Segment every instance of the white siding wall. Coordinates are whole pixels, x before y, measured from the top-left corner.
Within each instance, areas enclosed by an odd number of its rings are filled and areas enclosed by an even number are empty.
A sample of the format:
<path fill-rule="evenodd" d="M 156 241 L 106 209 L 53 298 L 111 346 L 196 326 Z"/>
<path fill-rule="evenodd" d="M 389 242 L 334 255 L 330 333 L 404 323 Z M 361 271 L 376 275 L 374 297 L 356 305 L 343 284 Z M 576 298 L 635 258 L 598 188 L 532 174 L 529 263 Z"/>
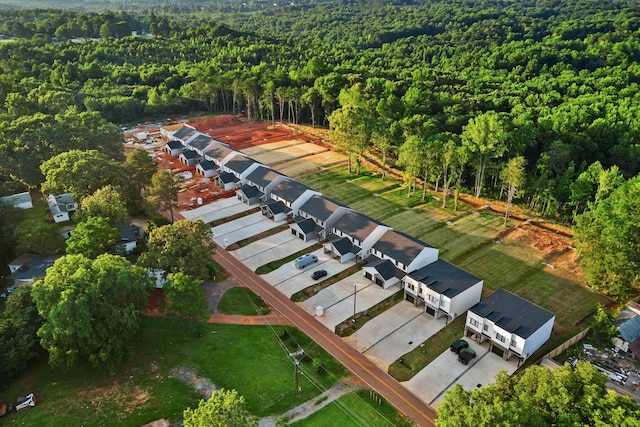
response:
<path fill-rule="evenodd" d="M 535 332 L 527 338 L 522 351 L 522 356 L 526 358 L 530 356 L 542 346 L 550 337 L 555 319 L 555 316 L 551 319 Z"/>
<path fill-rule="evenodd" d="M 483 317 L 479 316 L 471 311 L 467 311 L 467 315 L 466 324 L 470 329 L 475 331 L 477 334 L 481 334 L 483 330 L 483 325 L 485 321 Z M 477 322 L 477 325 L 474 325 L 473 322 Z"/>
<path fill-rule="evenodd" d="M 406 268 L 405 272 L 412 272 L 417 270 L 438 260 L 439 250 L 434 248 L 427 247 L 422 250 Z"/>
<path fill-rule="evenodd" d="M 455 317 L 460 315 L 479 302 L 481 298 L 482 289 L 483 285 L 483 281 L 481 279 L 478 283 L 457 295 L 453 299 L 451 305 L 451 311 L 449 311 L 449 314 Z"/>

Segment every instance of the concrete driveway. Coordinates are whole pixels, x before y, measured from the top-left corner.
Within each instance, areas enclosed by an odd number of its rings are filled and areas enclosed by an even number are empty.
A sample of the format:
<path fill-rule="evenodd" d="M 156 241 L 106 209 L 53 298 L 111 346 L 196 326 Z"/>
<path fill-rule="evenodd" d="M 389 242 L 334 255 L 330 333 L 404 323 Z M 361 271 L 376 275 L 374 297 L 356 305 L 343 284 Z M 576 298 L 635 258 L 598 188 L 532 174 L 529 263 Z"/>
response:
<path fill-rule="evenodd" d="M 285 230 L 252 243 L 235 251 L 230 252 L 250 268 L 254 270 L 259 267 L 273 261 L 281 259 L 315 244 L 318 240 L 314 240 L 306 242 L 296 237 L 289 230 Z"/>
<path fill-rule="evenodd" d="M 247 238 L 276 227 L 280 225 L 258 212 L 211 228 L 215 242 L 223 247 Z"/>
<path fill-rule="evenodd" d="M 447 390 L 458 382 L 467 390 L 495 382 L 495 376 L 501 368 L 511 374 L 517 369 L 517 358 L 506 361 L 497 355 L 488 351 L 488 344 L 479 344 L 469 338 L 465 338 L 471 348 L 475 350 L 477 355 L 468 365 L 464 365 L 457 360 L 457 355 L 448 349 L 439 356 L 431 363 L 414 376 L 411 380 L 401 383 L 408 389 L 427 403 L 435 408 L 441 403 Z"/>
<path fill-rule="evenodd" d="M 392 286 L 386 290 L 364 278 L 361 271 L 360 271 L 324 289 L 312 297 L 301 303 L 306 310 L 313 315 L 315 315 L 316 307 L 323 306 L 324 314 L 320 317 L 316 317 L 318 321 L 331 330 L 335 330 L 336 326 L 347 319 L 354 314 L 354 289 L 358 289 L 355 298 L 355 312 L 363 311 L 368 309 L 389 297 L 399 289 L 397 285 Z"/>
<path fill-rule="evenodd" d="M 278 290 L 279 290 L 290 298 L 294 294 L 319 282 L 320 281 L 313 280 L 312 275 L 317 270 L 326 270 L 328 275 L 320 280 L 324 280 L 337 274 L 356 264 L 352 261 L 349 261 L 342 264 L 335 260 L 329 260 L 320 264 L 313 264 L 312 269 L 306 269 L 300 273 L 283 281 L 276 285 Z"/>
<path fill-rule="evenodd" d="M 295 268 L 295 261 L 291 261 L 283 265 L 277 269 L 261 277 L 274 286 L 276 286 L 285 281 L 295 276 L 303 274 L 307 277 L 308 272 L 317 268 L 324 268 L 319 266 L 331 260 L 330 254 L 325 254 L 323 249 L 321 248 L 315 251 L 310 252 L 318 257 L 318 261 L 302 269 Z"/>
<path fill-rule="evenodd" d="M 242 202 L 235 197 L 231 197 L 229 198 L 221 199 L 211 203 L 192 210 L 182 211 L 180 213 L 184 218 L 194 220 L 202 220 L 203 222 L 208 223 L 234 215 L 254 208 L 256 206 L 250 206 Z"/>

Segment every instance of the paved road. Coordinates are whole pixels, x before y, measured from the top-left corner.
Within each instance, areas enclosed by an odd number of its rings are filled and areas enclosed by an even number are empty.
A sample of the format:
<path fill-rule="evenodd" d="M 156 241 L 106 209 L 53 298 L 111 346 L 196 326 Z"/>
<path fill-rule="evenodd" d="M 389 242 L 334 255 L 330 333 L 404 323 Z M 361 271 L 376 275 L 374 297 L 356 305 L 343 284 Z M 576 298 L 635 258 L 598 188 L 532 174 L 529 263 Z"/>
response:
<path fill-rule="evenodd" d="M 265 300 L 268 304 L 287 318 L 294 325 L 305 333 L 332 355 L 354 374 L 358 376 L 367 386 L 381 395 L 419 426 L 435 426 L 436 413 L 432 408 L 405 388 L 388 374 L 380 369 L 365 357 L 316 320 L 303 309 L 291 301 L 283 294 L 274 288 L 222 248 L 218 247 L 214 259 L 233 275 Z"/>

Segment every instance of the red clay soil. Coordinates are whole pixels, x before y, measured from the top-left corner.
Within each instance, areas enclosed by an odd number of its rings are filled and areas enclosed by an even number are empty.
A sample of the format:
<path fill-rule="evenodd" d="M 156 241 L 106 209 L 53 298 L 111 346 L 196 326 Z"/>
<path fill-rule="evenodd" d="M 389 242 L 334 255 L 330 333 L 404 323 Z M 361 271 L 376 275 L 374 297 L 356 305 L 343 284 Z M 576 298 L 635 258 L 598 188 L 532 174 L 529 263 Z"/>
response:
<path fill-rule="evenodd" d="M 211 313 L 207 323 L 229 324 L 248 325 L 288 325 L 290 322 L 284 316 L 277 312 L 272 310 L 270 314 L 264 315 L 245 316 L 243 315 L 232 315 L 215 313 Z M 162 289 L 155 288 L 149 295 L 146 309 L 143 314 L 154 317 L 164 317 L 160 310 L 165 302 L 165 297 Z"/>

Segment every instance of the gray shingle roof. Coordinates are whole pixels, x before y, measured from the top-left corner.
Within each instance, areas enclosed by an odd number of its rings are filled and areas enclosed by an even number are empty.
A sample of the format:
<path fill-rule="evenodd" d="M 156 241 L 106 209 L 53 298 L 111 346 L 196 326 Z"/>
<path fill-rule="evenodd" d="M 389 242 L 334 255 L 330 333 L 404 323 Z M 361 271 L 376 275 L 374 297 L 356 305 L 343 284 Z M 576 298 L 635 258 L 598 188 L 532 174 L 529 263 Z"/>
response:
<path fill-rule="evenodd" d="M 247 176 L 247 180 L 262 188 L 264 188 L 279 176 L 282 175 L 267 167 L 262 166 L 257 168 L 253 171 Z"/>
<path fill-rule="evenodd" d="M 218 178 L 221 182 L 225 184 L 229 183 L 233 183 L 237 182 L 237 179 L 235 175 L 231 173 L 226 172 L 219 174 Z"/>
<path fill-rule="evenodd" d="M 196 129 L 189 126 L 184 126 L 173 134 L 174 139 L 178 139 L 184 141 L 190 137 L 195 133 L 198 131 Z"/>
<path fill-rule="evenodd" d="M 338 208 L 344 206 L 328 198 L 318 195 L 314 195 L 301 206 L 299 210 L 324 222 L 325 222 Z"/>
<path fill-rule="evenodd" d="M 208 146 L 212 141 L 212 139 L 207 135 L 203 134 L 199 134 L 199 135 L 189 142 L 189 146 L 193 147 L 195 149 L 202 150 Z"/>
<path fill-rule="evenodd" d="M 253 186 L 244 184 L 246 185 L 242 185 L 242 186 L 239 191 L 242 191 L 247 198 L 250 198 L 259 197 L 263 195 L 263 193 Z"/>
<path fill-rule="evenodd" d="M 362 214 L 352 211 L 347 211 L 339 218 L 332 227 L 362 242 L 375 230 L 379 224 L 378 222 Z"/>
<path fill-rule="evenodd" d="M 404 233 L 392 230 L 388 230 L 373 246 L 373 248 L 390 257 L 401 262 L 405 265 L 408 265 L 429 245 L 415 238 Z"/>
<path fill-rule="evenodd" d="M 331 242 L 331 243 L 336 250 L 337 250 L 340 255 L 344 255 L 348 253 L 352 252 L 353 245 L 349 239 L 345 237 L 344 237 L 342 238 L 341 238 Z"/>
<path fill-rule="evenodd" d="M 442 259 L 436 261 L 409 274 L 410 277 L 423 283 L 435 291 L 450 298 L 452 298 L 481 281 L 478 277 Z"/>
<path fill-rule="evenodd" d="M 183 148 L 183 147 L 182 143 L 176 140 L 172 140 L 167 143 L 167 145 L 168 147 L 173 150 L 176 149 Z"/>
<path fill-rule="evenodd" d="M 37 278 L 44 276 L 46 269 L 54 263 L 62 255 L 44 255 L 24 254 L 10 263 L 13 265 L 20 265 L 20 268 L 6 277 L 8 281 L 27 280 Z"/>
<path fill-rule="evenodd" d="M 554 314 L 538 306 L 503 289 L 495 292 L 490 296 L 482 300 L 469 309 L 474 313 L 493 322 L 500 327 L 523 338 L 527 338 L 555 316 Z"/>
<path fill-rule="evenodd" d="M 241 155 L 235 155 L 231 160 L 227 162 L 224 166 L 240 175 L 253 164 L 255 163 L 255 161 Z"/>
<path fill-rule="evenodd" d="M 284 179 L 277 183 L 272 189 L 271 194 L 283 199 L 290 203 L 292 203 L 304 193 L 309 187 L 290 179 Z"/>
<path fill-rule="evenodd" d="M 206 171 L 210 170 L 214 170 L 218 168 L 218 167 L 213 161 L 207 160 L 201 160 L 199 163 L 200 166 L 202 170 Z"/>
<path fill-rule="evenodd" d="M 192 150 L 186 149 L 188 150 L 184 150 L 181 155 L 182 156 L 188 160 L 199 158 L 200 156 L 198 153 Z"/>
<path fill-rule="evenodd" d="M 231 153 L 233 152 L 233 150 L 221 144 L 217 144 L 219 145 L 212 146 L 204 152 L 205 155 L 219 162 L 221 161 Z"/>
<path fill-rule="evenodd" d="M 286 213 L 290 211 L 290 209 L 280 201 L 274 201 L 266 205 L 267 207 L 273 214 Z"/>
<path fill-rule="evenodd" d="M 316 228 L 316 224 L 313 220 L 309 219 L 303 219 L 296 222 L 297 226 L 300 228 L 303 233 L 308 234 L 314 232 Z"/>
<path fill-rule="evenodd" d="M 379 259 L 375 259 L 377 260 L 370 263 L 365 266 L 366 267 L 374 268 L 384 279 L 384 280 L 388 280 L 392 278 L 397 276 L 396 271 L 397 269 L 391 261 L 387 259 L 383 260 Z"/>

